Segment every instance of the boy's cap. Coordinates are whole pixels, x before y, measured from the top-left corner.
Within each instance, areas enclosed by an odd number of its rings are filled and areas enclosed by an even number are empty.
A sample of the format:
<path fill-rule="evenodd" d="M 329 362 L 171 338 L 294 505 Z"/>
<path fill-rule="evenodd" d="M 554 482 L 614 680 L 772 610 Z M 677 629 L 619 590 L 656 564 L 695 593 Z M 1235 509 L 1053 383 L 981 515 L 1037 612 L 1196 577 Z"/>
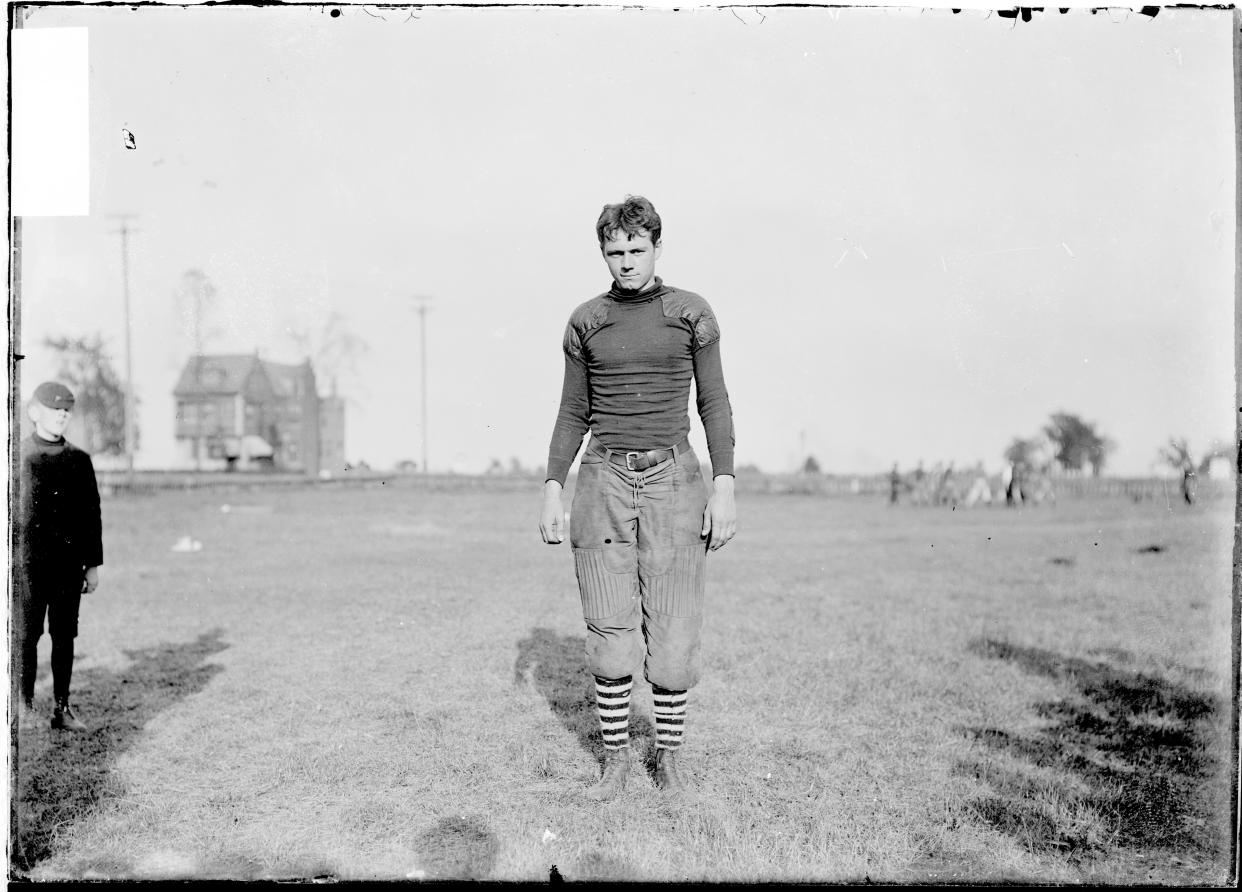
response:
<path fill-rule="evenodd" d="M 65 386 L 57 382 L 48 381 L 39 385 L 34 392 L 35 399 L 42 404 L 52 409 L 72 409 L 75 401 L 73 393 Z"/>

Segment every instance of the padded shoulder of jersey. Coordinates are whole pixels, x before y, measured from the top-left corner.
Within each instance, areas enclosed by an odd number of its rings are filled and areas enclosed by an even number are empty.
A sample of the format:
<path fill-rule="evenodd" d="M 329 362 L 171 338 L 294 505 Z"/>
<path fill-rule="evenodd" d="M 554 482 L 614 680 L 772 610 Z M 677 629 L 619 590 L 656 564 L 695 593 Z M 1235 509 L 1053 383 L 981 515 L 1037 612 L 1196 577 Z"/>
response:
<path fill-rule="evenodd" d="M 566 327 L 563 343 L 564 351 L 575 358 L 582 358 L 582 339 L 588 332 L 603 325 L 608 315 L 608 302 L 605 295 L 599 295 L 583 303 L 574 310 Z"/>
<path fill-rule="evenodd" d="M 719 340 L 720 332 L 717 320 L 708 302 L 698 294 L 678 289 L 674 289 L 661 297 L 665 316 L 671 318 L 680 318 L 689 322 L 693 328 L 696 348 L 705 347 Z"/>

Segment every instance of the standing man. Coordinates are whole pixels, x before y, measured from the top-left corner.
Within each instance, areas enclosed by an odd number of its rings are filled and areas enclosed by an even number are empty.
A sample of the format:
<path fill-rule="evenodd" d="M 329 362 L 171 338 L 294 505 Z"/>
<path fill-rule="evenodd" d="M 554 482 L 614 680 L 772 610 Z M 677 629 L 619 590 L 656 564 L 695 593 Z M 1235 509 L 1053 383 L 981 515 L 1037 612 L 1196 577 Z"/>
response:
<path fill-rule="evenodd" d="M 706 551 L 722 548 L 735 534 L 732 414 L 721 366 L 718 324 L 708 303 L 699 295 L 664 284 L 654 271 L 662 250 L 660 217 L 647 199 L 630 195 L 623 203 L 605 206 L 595 226 L 599 243 L 614 284 L 611 289 L 576 308 L 564 333 L 565 374 L 559 411 L 550 444 L 540 528 L 544 542 L 555 545 L 564 540 L 563 483 L 588 430 L 592 432 L 581 461 L 572 507 L 571 543 L 587 632 L 586 659 L 593 676 L 605 755 L 602 779 L 587 795 L 601 802 L 623 791 L 630 767 L 628 724 L 633 672 L 640 662 L 653 691 L 656 732 L 656 785 L 672 793 L 686 789 L 675 759 L 683 740 L 688 692 L 700 679 L 700 639 L 704 610 Z M 706 433 L 714 478 L 711 498 L 689 442 L 688 396 L 692 379 L 697 388 L 697 408 Z"/>
<path fill-rule="evenodd" d="M 51 719 L 52 728 L 82 732 L 87 726 L 74 714 L 69 698 L 81 594 L 94 591 L 98 583 L 98 568 L 103 563 L 99 493 L 90 455 L 63 439 L 75 398 L 70 390 L 57 382 L 39 384 L 28 411 L 35 431 L 23 441 L 18 519 L 19 571 L 24 578 L 22 597 L 22 724 L 36 718 L 33 705 L 38 645 L 46 619 L 52 645 L 51 664 L 55 705 Z"/>

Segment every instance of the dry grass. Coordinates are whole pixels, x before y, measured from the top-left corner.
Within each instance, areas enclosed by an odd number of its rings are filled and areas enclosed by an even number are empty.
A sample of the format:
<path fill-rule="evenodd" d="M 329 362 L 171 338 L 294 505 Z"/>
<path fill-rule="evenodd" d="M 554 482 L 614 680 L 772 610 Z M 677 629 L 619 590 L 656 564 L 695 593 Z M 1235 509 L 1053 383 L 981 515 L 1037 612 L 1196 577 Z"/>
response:
<path fill-rule="evenodd" d="M 73 740 L 38 727 L 21 731 L 23 837 L 32 877 L 270 877 L 547 879 L 553 864 L 564 879 L 907 881 L 1013 880 L 1220 883 L 1226 879 L 1230 552 L 1231 506 L 1220 502 L 1190 508 L 1098 500 L 1023 511 L 888 508 L 878 500 L 759 496 L 742 499 L 743 534 L 712 560 L 705 680 L 693 693 L 686 760 L 698 801 L 667 800 L 637 771 L 623 799 L 600 807 L 581 797 L 599 767 L 570 555 L 538 543 L 535 492 L 428 491 L 409 479 L 357 489 L 182 493 L 107 501 L 104 583 L 84 607 L 75 698 L 95 730 Z M 652 740 L 649 688 L 638 684 L 634 730 L 644 751 Z M 187 533 L 205 543 L 200 553 L 171 553 L 172 542 Z"/>

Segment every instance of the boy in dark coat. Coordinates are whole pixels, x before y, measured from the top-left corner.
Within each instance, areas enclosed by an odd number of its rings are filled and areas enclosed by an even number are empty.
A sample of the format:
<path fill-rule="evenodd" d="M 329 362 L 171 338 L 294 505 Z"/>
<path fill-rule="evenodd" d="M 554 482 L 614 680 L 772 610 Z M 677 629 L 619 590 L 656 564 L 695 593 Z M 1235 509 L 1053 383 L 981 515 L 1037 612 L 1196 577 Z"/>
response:
<path fill-rule="evenodd" d="M 18 575 L 21 582 L 22 722 L 35 720 L 33 701 L 38 642 L 43 632 L 45 616 L 52 645 L 51 660 L 55 706 L 51 720 L 52 728 L 81 731 L 87 727 L 75 714 L 68 700 L 81 595 L 98 587 L 98 567 L 103 563 L 100 502 L 91 456 L 65 440 L 63 435 L 75 402 L 71 390 L 57 382 L 45 382 L 38 387 L 28 411 L 35 431 L 23 441 L 19 509 L 17 513 Z"/>

